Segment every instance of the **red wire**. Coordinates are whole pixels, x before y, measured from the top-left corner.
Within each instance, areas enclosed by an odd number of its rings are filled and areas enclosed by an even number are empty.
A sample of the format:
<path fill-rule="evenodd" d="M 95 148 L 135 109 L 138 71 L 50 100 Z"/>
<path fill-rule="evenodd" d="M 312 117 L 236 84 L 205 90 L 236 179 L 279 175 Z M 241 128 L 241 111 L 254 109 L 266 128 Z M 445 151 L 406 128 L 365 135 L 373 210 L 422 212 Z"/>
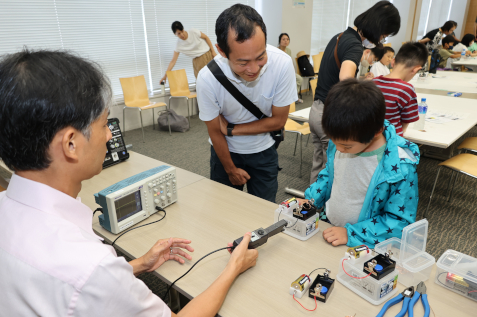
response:
<path fill-rule="evenodd" d="M 301 305 L 301 307 L 308 311 L 315 311 L 317 307 L 316 295 L 315 297 L 314 295 L 315 304 L 315 308 L 312 310 L 306 308 L 296 299 L 294 295 L 296 294 L 293 294 L 293 299 Z"/>
<path fill-rule="evenodd" d="M 344 267 L 344 261 L 348 259 L 343 259 L 342 264 L 343 271 L 349 276 L 356 279 L 363 279 L 371 275 L 373 273 L 371 272 L 367 275 L 363 277 L 356 277 L 351 275 L 347 273 Z"/>

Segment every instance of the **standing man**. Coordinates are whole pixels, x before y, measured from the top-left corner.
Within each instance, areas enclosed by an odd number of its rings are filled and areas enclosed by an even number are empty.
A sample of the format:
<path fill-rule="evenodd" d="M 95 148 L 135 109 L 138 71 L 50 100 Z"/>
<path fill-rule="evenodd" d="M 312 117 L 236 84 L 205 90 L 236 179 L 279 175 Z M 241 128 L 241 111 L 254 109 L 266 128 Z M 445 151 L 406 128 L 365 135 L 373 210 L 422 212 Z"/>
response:
<path fill-rule="evenodd" d="M 291 57 L 277 48 L 266 44 L 266 26 L 257 11 L 246 5 L 237 4 L 222 12 L 216 22 L 217 48 L 220 56 L 216 56 L 214 60 L 230 82 L 247 98 L 257 106 L 265 116 L 259 120 L 231 95 L 214 76 L 207 66 L 202 69 L 197 79 L 197 91 L 200 111 L 199 116 L 207 125 L 211 146 L 210 171 L 211 179 L 240 190 L 247 184 L 247 191 L 253 195 L 274 202 L 278 186 L 278 155 L 270 132 L 282 129 L 286 122 L 290 104 L 297 100 L 295 72 Z"/>
<path fill-rule="evenodd" d="M 161 83 L 167 79 L 167 72 L 172 70 L 176 63 L 180 53 L 182 53 L 194 59 L 193 60 L 194 76 L 197 78 L 199 71 L 211 60 L 217 55 L 212 44 L 212 43 L 207 35 L 196 29 L 189 29 L 189 31 L 185 31 L 181 22 L 177 21 L 173 22 L 171 27 L 173 32 L 178 38 L 173 57 L 166 71 L 166 73 L 160 81 Z"/>

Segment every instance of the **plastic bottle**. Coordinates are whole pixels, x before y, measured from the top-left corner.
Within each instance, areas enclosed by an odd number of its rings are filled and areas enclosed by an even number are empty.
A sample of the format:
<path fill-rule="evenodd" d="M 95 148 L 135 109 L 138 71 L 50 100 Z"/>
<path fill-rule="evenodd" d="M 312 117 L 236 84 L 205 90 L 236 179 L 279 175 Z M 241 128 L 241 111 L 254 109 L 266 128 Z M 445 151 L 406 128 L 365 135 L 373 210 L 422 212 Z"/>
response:
<path fill-rule="evenodd" d="M 163 81 L 160 83 L 161 89 L 161 94 L 163 94 L 164 96 L 165 92 L 165 81 Z"/>
<path fill-rule="evenodd" d="M 426 102 L 426 98 L 422 98 L 421 101 L 422 102 L 418 104 L 419 120 L 415 123 L 414 128 L 417 130 L 423 130 L 425 125 L 425 120 L 428 109 L 428 106 Z"/>
<path fill-rule="evenodd" d="M 461 60 L 467 59 L 466 58 L 466 52 L 465 48 L 464 48 L 461 53 Z"/>

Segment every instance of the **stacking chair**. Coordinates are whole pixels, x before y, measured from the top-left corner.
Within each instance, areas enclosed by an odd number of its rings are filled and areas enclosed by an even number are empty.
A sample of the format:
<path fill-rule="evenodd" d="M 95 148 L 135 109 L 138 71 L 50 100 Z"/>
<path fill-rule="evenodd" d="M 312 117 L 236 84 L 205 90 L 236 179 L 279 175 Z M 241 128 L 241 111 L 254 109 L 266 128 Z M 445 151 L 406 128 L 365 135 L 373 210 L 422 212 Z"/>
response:
<path fill-rule="evenodd" d="M 169 85 L 171 97 L 169 99 L 169 110 L 170 108 L 170 102 L 171 98 L 182 98 L 186 100 L 186 103 L 188 112 L 189 126 L 190 124 L 190 114 L 189 99 L 192 99 L 192 106 L 193 104 L 193 99 L 198 97 L 196 93 L 190 93 L 189 86 L 185 69 L 181 69 L 179 70 L 171 71 L 167 71 L 167 77 L 169 81 Z"/>
<path fill-rule="evenodd" d="M 143 140 L 145 143 L 143 124 L 142 111 L 159 107 L 166 106 L 166 104 L 161 102 L 150 102 L 148 94 L 147 87 L 145 79 L 143 75 L 139 76 L 124 78 L 120 78 L 120 82 L 122 87 L 124 98 L 125 106 L 123 109 L 123 136 L 126 130 L 125 125 L 126 120 L 125 113 L 126 109 L 131 110 L 135 110 L 139 111 L 140 117 Z M 153 130 L 155 128 L 154 109 L 153 111 Z"/>
<path fill-rule="evenodd" d="M 296 153 L 296 149 L 298 141 L 298 137 L 300 136 L 300 179 L 302 175 L 302 136 L 305 135 L 310 135 L 310 128 L 308 123 L 305 123 L 302 125 L 298 123 L 291 119 L 287 119 L 284 129 L 287 132 L 297 133 L 297 138 L 296 138 L 294 154 L 293 153 L 294 157 Z M 296 111 L 295 103 L 291 103 L 289 110 L 289 114 Z M 308 140 L 307 143 L 308 145 Z"/>
<path fill-rule="evenodd" d="M 317 54 L 312 56 L 313 62 L 314 73 L 317 75 L 319 74 L 319 71 L 322 59 L 324 52 L 320 52 Z"/>
<path fill-rule="evenodd" d="M 392 44 L 390 43 L 387 43 L 383 44 L 383 47 L 392 47 Z"/>
<path fill-rule="evenodd" d="M 312 79 L 314 80 L 310 80 L 309 84 L 310 84 L 312 91 L 313 100 L 314 100 L 315 92 L 317 85 L 317 80 L 319 79 Z"/>
<path fill-rule="evenodd" d="M 451 169 L 452 171 L 451 179 L 448 185 L 448 188 L 446 192 L 449 192 L 449 187 L 452 181 L 454 171 L 477 179 L 477 156 L 472 154 L 465 153 L 463 154 L 459 154 L 439 164 L 439 166 L 434 184 L 431 193 L 429 202 L 426 210 L 424 214 L 424 218 L 425 218 L 430 206 L 432 199 L 433 194 L 435 189 L 441 168 L 444 167 Z M 456 181 L 459 174 L 457 174 L 454 180 L 452 191 Z M 451 191 L 447 200 L 450 201 L 452 193 Z M 466 142 L 464 140 L 463 144 Z"/>

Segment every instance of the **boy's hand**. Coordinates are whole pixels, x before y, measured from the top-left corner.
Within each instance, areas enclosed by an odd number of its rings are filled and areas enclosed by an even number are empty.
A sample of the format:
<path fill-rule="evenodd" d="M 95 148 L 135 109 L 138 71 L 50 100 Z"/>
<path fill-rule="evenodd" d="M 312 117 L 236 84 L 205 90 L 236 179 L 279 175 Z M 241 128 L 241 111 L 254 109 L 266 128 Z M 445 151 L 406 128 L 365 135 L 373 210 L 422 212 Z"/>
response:
<path fill-rule="evenodd" d="M 348 241 L 347 230 L 346 228 L 342 227 L 332 227 L 323 231 L 323 237 L 326 241 L 334 246 L 342 245 L 346 245 Z"/>
<path fill-rule="evenodd" d="M 302 206 L 303 206 L 304 203 L 310 203 L 308 199 L 306 199 L 296 198 L 296 199 L 301 207 Z"/>

